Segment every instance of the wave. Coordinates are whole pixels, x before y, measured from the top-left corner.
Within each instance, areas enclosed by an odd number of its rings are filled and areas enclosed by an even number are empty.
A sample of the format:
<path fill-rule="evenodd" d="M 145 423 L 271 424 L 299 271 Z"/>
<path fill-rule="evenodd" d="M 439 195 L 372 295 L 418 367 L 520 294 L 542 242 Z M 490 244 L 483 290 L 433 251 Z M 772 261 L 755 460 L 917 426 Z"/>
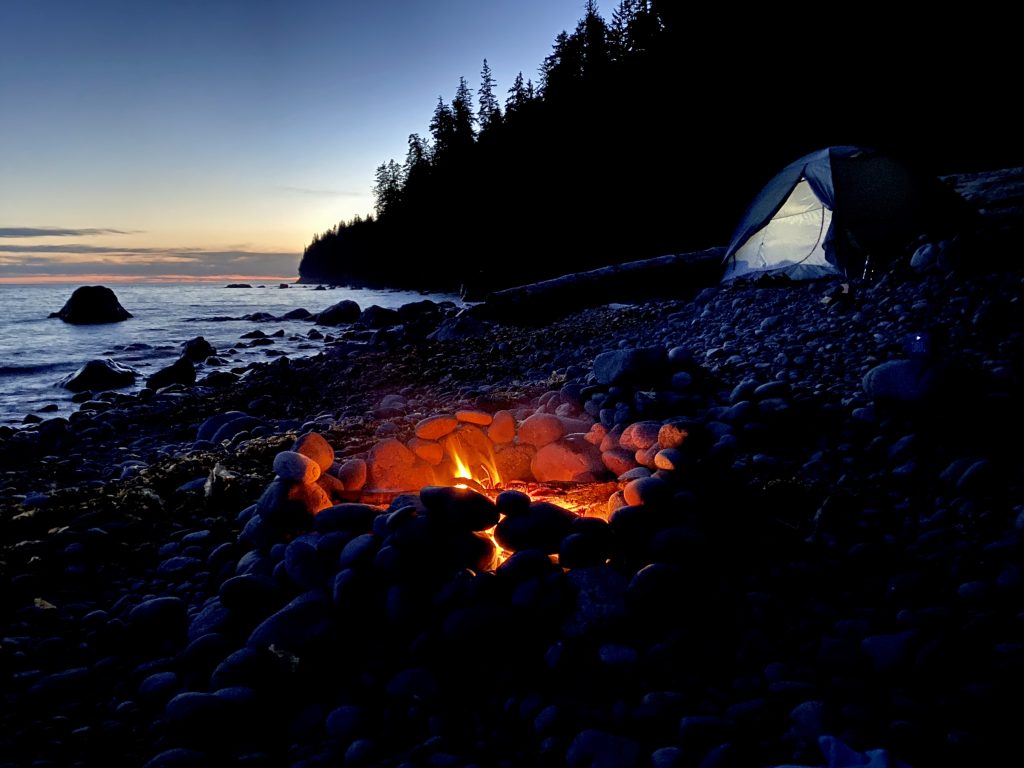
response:
<path fill-rule="evenodd" d="M 69 367 L 67 362 L 62 362 L 41 364 L 11 365 L 0 365 L 0 375 L 26 375 L 42 373 L 59 370 L 65 370 Z"/>

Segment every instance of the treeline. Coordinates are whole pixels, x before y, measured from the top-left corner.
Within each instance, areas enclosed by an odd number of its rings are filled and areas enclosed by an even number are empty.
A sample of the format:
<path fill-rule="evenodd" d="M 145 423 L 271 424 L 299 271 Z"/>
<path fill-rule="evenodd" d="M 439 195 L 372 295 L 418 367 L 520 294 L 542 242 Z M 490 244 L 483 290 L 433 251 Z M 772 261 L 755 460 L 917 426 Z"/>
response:
<path fill-rule="evenodd" d="M 870 42 L 847 28 L 845 43 L 823 34 L 821 28 L 795 26 L 779 31 L 748 21 L 691 16 L 683 4 L 669 0 L 621 0 L 607 19 L 590 0 L 574 30 L 558 34 L 535 82 L 521 74 L 502 93 L 485 59 L 475 92 L 463 76 L 449 102 L 439 97 L 427 135 L 410 134 L 405 159 L 383 163 L 376 169 L 374 215 L 345 222 L 313 238 L 298 269 L 305 281 L 443 289 L 493 290 L 605 264 L 723 244 L 754 193 L 781 166 L 804 153 L 829 144 L 866 144 L 889 150 L 936 173 L 1006 163 L 1019 143 L 974 119 L 972 109 L 983 110 L 989 89 L 963 79 L 973 63 L 938 58 L 919 70 L 907 67 L 925 46 L 866 30 Z"/>

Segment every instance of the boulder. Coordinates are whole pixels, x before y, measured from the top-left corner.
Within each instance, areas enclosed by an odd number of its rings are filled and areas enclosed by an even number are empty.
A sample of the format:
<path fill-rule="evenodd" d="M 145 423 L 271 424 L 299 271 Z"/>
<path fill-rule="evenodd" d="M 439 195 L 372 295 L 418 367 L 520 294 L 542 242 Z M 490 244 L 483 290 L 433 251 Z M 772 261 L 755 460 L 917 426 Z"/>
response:
<path fill-rule="evenodd" d="M 96 324 L 118 322 L 133 317 L 120 303 L 112 290 L 104 286 L 81 286 L 75 290 L 59 312 L 51 313 L 49 317 L 55 317 L 72 324 Z"/>
<path fill-rule="evenodd" d="M 539 482 L 584 480 L 591 481 L 597 476 L 604 474 L 605 468 L 600 451 L 580 435 L 573 435 L 548 444 L 539 449 L 532 462 L 531 468 L 534 478 Z"/>
<path fill-rule="evenodd" d="M 139 374 L 135 369 L 120 364 L 108 359 L 97 359 L 88 362 L 76 371 L 60 381 L 60 386 L 75 392 L 90 390 L 97 391 L 115 389 L 132 385 Z"/>
<path fill-rule="evenodd" d="M 604 352 L 595 357 L 593 367 L 594 375 L 598 383 L 605 385 L 620 384 L 652 379 L 663 371 L 667 362 L 666 351 L 660 347 L 644 347 L 633 349 L 623 349 Z"/>
<path fill-rule="evenodd" d="M 184 341 L 182 357 L 194 363 L 199 363 L 216 354 L 216 350 L 203 336 L 198 336 L 185 342 Z"/>
<path fill-rule="evenodd" d="M 432 483 L 433 475 L 428 465 L 401 442 L 391 437 L 374 445 L 370 451 L 367 462 L 369 486 L 374 489 L 405 490 L 417 490 Z"/>
<path fill-rule="evenodd" d="M 196 382 L 196 371 L 192 362 L 187 357 L 181 357 L 171 365 L 160 370 L 148 377 L 146 384 L 150 389 L 156 390 L 172 384 L 179 384 L 190 385 Z"/>
<path fill-rule="evenodd" d="M 361 312 L 359 305 L 354 301 L 346 299 L 328 307 L 320 312 L 316 317 L 316 324 L 334 326 L 352 323 L 359 319 Z"/>

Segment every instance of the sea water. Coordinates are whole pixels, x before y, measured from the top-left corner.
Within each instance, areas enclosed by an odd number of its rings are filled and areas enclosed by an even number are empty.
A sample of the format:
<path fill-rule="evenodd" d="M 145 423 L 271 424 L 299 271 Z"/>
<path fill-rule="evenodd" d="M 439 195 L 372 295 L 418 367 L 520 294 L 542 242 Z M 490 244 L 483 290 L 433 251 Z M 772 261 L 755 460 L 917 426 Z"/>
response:
<path fill-rule="evenodd" d="M 363 308 L 375 304 L 391 308 L 426 298 L 458 301 L 456 296 L 423 294 L 407 291 L 338 288 L 318 291 L 314 286 L 294 285 L 282 290 L 277 284 L 247 288 L 227 288 L 224 284 L 176 283 L 172 284 L 110 284 L 122 306 L 134 316 L 123 322 L 95 325 L 72 325 L 47 315 L 61 309 L 77 284 L 0 284 L 0 424 L 19 425 L 26 415 L 51 404 L 58 410 L 39 415 L 65 415 L 76 407 L 70 400 L 73 393 L 59 386 L 60 380 L 90 360 L 104 358 L 133 367 L 141 374 L 135 386 L 120 391 L 131 392 L 143 386 L 146 377 L 180 357 L 184 341 L 201 335 L 214 346 L 226 358 L 230 367 L 271 359 L 266 350 L 285 353 L 292 357 L 321 352 L 320 344 L 299 348 L 303 338 L 313 326 L 308 320 L 256 322 L 240 318 L 262 311 L 278 317 L 300 307 L 314 314 L 344 299 L 353 299 Z M 285 336 L 274 339 L 273 347 L 239 347 L 242 334 L 258 329 L 269 335 L 282 328 Z"/>

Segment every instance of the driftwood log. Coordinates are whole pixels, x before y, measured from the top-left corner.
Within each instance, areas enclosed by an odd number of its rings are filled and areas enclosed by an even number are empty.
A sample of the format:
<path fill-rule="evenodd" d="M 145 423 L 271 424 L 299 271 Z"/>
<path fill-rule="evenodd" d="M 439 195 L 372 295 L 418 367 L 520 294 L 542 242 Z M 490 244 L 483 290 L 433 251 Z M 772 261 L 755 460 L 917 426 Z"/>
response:
<path fill-rule="evenodd" d="M 483 302 L 470 308 L 467 314 L 479 319 L 522 325 L 540 324 L 578 310 L 614 302 L 628 302 L 659 298 L 678 298 L 690 295 L 700 288 L 717 283 L 721 273 L 721 263 L 725 249 L 717 247 L 701 251 L 663 256 L 608 266 L 584 272 L 570 274 L 536 283 L 506 289 L 489 294 Z"/>

